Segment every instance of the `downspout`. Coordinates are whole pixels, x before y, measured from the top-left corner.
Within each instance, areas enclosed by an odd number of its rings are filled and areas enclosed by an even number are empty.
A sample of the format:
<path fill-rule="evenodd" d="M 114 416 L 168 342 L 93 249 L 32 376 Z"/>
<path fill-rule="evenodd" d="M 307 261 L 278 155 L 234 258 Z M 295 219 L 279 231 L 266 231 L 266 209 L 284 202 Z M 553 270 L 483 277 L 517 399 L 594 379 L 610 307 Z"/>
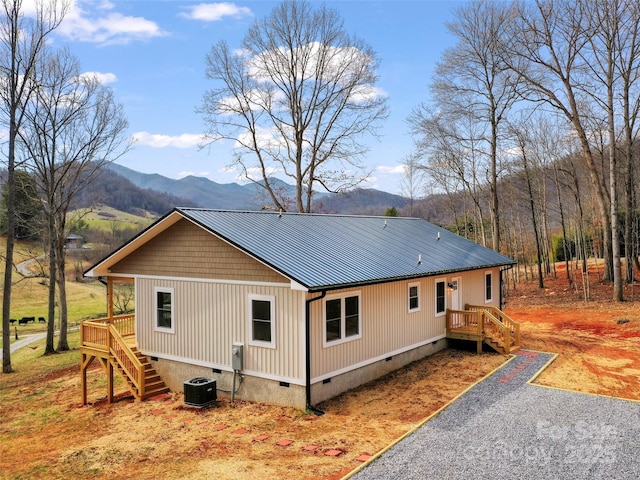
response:
<path fill-rule="evenodd" d="M 306 409 L 312 412 L 318 416 L 324 415 L 324 412 L 311 405 L 311 364 L 310 366 L 311 359 L 310 348 L 311 344 L 310 337 L 310 304 L 325 297 L 327 292 L 323 290 L 320 296 L 314 297 L 305 301 L 305 341 L 306 363 L 305 367 L 306 385 Z"/>
<path fill-rule="evenodd" d="M 501 268 L 499 274 L 500 272 L 499 281 L 499 309 L 502 310 L 504 305 L 503 304 L 503 272 L 504 272 L 513 268 L 513 265 L 509 265 L 505 268 Z"/>
<path fill-rule="evenodd" d="M 111 302 L 111 298 L 109 296 L 108 282 L 105 280 L 103 276 L 98 276 L 98 281 L 106 287 L 106 302 L 105 300 L 106 306 L 105 304 L 107 311 L 107 316 L 108 318 L 109 306 L 109 302 Z"/>

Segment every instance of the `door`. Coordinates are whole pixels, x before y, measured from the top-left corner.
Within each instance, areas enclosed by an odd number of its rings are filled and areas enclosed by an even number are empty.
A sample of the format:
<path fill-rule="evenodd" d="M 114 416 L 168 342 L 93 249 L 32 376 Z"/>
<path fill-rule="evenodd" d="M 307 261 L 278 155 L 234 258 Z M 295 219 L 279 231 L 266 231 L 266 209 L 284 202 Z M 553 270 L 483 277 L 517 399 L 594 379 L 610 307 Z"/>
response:
<path fill-rule="evenodd" d="M 451 310 L 462 310 L 461 299 L 461 277 L 454 277 L 449 281 L 448 285 L 448 289 L 450 293 L 450 300 Z"/>

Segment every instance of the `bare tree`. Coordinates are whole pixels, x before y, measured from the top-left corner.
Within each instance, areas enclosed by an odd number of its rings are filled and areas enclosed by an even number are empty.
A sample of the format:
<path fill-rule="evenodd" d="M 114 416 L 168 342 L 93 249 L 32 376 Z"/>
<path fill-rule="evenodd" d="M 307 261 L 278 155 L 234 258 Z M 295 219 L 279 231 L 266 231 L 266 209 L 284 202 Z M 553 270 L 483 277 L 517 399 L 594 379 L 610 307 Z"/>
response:
<path fill-rule="evenodd" d="M 243 176 L 265 188 L 275 208 L 287 210 L 272 186 L 272 175 L 279 172 L 292 179 L 296 188 L 295 206 L 299 212 L 311 211 L 314 192 L 319 188 L 334 192 L 357 185 L 368 176 L 360 161 L 367 148 L 361 141 L 364 136 L 374 134 L 387 114 L 386 99 L 376 87 L 378 61 L 373 50 L 362 41 L 347 34 L 337 12 L 323 5 L 316 10 L 307 1 L 285 1 L 280 4 L 264 19 L 256 21 L 244 38 L 241 51 L 233 51 L 224 41 L 213 46 L 206 59 L 207 64 L 206 75 L 218 85 L 205 94 L 200 110 L 208 127 L 206 142 L 228 140 L 235 143 L 235 164 L 241 168 Z"/>
<path fill-rule="evenodd" d="M 481 148 L 483 143 L 480 132 L 484 129 L 474 120 L 473 115 L 469 115 L 464 111 L 454 111 L 436 110 L 423 104 L 414 109 L 408 119 L 416 145 L 416 154 L 423 159 L 421 168 L 446 191 L 456 190 L 459 186 L 468 194 L 474 204 L 473 213 L 475 220 L 474 233 L 476 242 L 486 246 L 487 242 L 484 223 L 483 202 L 484 192 L 482 179 L 478 177 L 482 169 L 481 162 L 485 155 Z"/>
<path fill-rule="evenodd" d="M 24 12 L 22 0 L 2 0 L 3 15 L 0 21 L 1 62 L 2 78 L 0 93 L 2 97 L 3 121 L 8 125 L 7 185 L 7 241 L 5 257 L 5 272 L 4 276 L 2 317 L 3 327 L 3 344 L 8 346 L 10 342 L 10 314 L 15 222 L 15 185 L 14 176 L 16 165 L 16 145 L 18 132 L 23 121 L 24 105 L 30 98 L 34 89 L 33 74 L 46 38 L 60 23 L 70 5 L 67 0 L 36 2 L 35 16 L 27 17 Z M 12 372 L 9 348 L 3 348 L 3 373 Z"/>
<path fill-rule="evenodd" d="M 620 30 L 621 34 L 615 38 L 617 52 L 619 52 L 616 63 L 621 82 L 620 93 L 622 108 L 623 138 L 623 153 L 626 179 L 625 186 L 626 201 L 625 206 L 625 229 L 624 233 L 626 264 L 626 279 L 628 283 L 634 283 L 634 266 L 640 269 L 638 262 L 638 231 L 634 237 L 633 226 L 635 221 L 636 198 L 639 181 L 635 178 L 638 174 L 637 161 L 634 161 L 634 147 L 637 143 L 639 133 L 638 122 L 640 110 L 640 5 L 636 2 L 631 2 L 626 5 L 627 11 L 624 22 L 625 28 Z"/>
<path fill-rule="evenodd" d="M 638 35 L 638 7 L 633 3 L 616 0 L 598 0 L 583 3 L 591 24 L 589 28 L 593 33 L 588 38 L 590 47 L 583 61 L 589 66 L 595 85 L 585 85 L 585 91 L 592 96 L 593 100 L 606 114 L 606 140 L 609 168 L 609 197 L 612 243 L 612 259 L 614 288 L 613 297 L 616 301 L 623 301 L 623 282 L 621 264 L 620 244 L 618 171 L 616 115 L 618 108 L 616 97 L 628 94 L 627 86 L 623 80 L 637 77 L 638 70 L 637 61 Z"/>
<path fill-rule="evenodd" d="M 516 154 L 523 169 L 527 196 L 527 201 L 531 216 L 531 223 L 533 228 L 537 259 L 536 263 L 538 272 L 538 288 L 544 288 L 543 264 L 540 228 L 540 213 L 538 208 L 536 208 L 536 199 L 534 195 L 534 181 L 533 177 L 535 168 L 532 164 L 532 160 L 529 156 L 534 156 L 531 151 L 534 149 L 532 140 L 530 135 L 531 129 L 531 123 L 529 119 L 522 119 L 517 122 L 511 123 L 508 130 L 514 139 Z"/>
<path fill-rule="evenodd" d="M 505 58 L 526 84 L 526 99 L 537 103 L 545 104 L 562 113 L 571 124 L 581 145 L 583 164 L 589 174 L 600 217 L 604 240 L 605 278 L 611 279 L 612 253 L 612 243 L 611 222 L 604 179 L 596 162 L 591 141 L 592 130 L 588 129 L 588 112 L 589 99 L 580 86 L 588 82 L 589 68 L 585 63 L 583 56 L 593 33 L 582 1 L 566 0 L 537 0 L 534 4 L 520 2 L 518 18 L 510 35 L 506 36 L 505 49 L 510 53 Z"/>
<path fill-rule="evenodd" d="M 111 90 L 102 86 L 94 75 L 83 76 L 76 58 L 65 49 L 44 49 L 37 64 L 34 77 L 38 86 L 25 109 L 25 122 L 19 132 L 22 150 L 25 160 L 32 170 L 39 188 L 43 210 L 47 219 L 47 229 L 49 264 L 49 302 L 46 353 L 54 353 L 53 340 L 56 292 L 57 285 L 60 302 L 60 316 L 61 320 L 58 350 L 68 350 L 65 272 L 65 239 L 68 232 L 66 221 L 71 202 L 80 190 L 96 179 L 104 165 L 126 152 L 130 145 L 124 134 L 128 125 L 121 106 L 116 104 Z"/>
<path fill-rule="evenodd" d="M 405 157 L 401 163 L 404 168 L 404 173 L 400 183 L 400 188 L 403 195 L 409 199 L 409 216 L 413 216 L 413 210 L 414 202 L 420 194 L 424 193 L 424 171 L 421 167 L 418 159 L 416 155 L 412 154 Z"/>
<path fill-rule="evenodd" d="M 489 203 L 492 225 L 492 246 L 497 252 L 500 248 L 500 222 L 498 189 L 500 129 L 506 115 L 517 98 L 518 74 L 509 68 L 504 58 L 505 53 L 501 46 L 501 38 L 507 30 L 512 19 L 512 9 L 506 4 L 485 0 L 478 0 L 455 10 L 455 20 L 447 25 L 449 30 L 456 38 L 458 42 L 455 47 L 445 52 L 442 59 L 438 64 L 431 89 L 435 96 L 439 108 L 454 112 L 464 112 L 474 118 L 478 126 L 482 126 L 482 135 L 479 139 L 486 145 L 487 173 L 490 196 Z"/>

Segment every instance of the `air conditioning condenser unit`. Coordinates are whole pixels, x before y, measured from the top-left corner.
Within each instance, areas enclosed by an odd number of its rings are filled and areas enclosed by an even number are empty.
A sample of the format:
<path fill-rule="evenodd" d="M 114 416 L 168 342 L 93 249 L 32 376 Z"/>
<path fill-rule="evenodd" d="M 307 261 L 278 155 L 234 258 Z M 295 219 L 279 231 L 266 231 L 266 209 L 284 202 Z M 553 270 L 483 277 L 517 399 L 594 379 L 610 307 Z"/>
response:
<path fill-rule="evenodd" d="M 203 377 L 196 377 L 184 382 L 184 401 L 185 405 L 195 407 L 205 407 L 210 405 L 217 400 L 217 393 L 216 380 Z"/>

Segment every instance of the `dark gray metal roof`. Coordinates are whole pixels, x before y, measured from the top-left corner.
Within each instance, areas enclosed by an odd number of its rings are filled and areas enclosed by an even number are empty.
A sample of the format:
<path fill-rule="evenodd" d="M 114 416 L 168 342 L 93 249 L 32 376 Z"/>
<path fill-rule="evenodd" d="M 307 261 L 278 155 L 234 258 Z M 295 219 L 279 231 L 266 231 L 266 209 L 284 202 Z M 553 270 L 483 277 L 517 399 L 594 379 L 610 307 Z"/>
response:
<path fill-rule="evenodd" d="M 375 283 L 514 264 L 513 260 L 428 222 L 416 218 L 257 212 L 223 211 L 203 209 L 177 208 L 181 214 L 310 290 L 314 291 Z"/>

